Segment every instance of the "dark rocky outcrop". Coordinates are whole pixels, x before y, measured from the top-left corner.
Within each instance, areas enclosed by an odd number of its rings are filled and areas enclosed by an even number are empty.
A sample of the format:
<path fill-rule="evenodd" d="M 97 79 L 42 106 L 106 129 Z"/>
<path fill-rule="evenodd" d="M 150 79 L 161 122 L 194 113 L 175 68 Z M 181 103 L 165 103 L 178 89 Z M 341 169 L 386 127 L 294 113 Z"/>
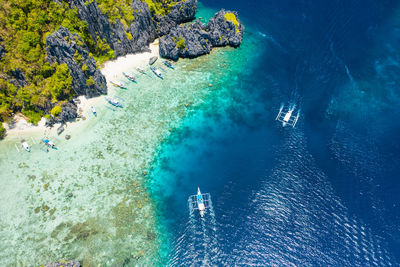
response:
<path fill-rule="evenodd" d="M 108 17 L 100 11 L 96 1 L 92 1 L 85 4 L 85 0 L 69 0 L 70 8 L 77 8 L 80 19 L 86 21 L 88 25 L 88 31 L 94 42 L 97 42 L 99 39 L 109 44 L 110 48 L 114 50 L 115 57 L 122 56 L 131 53 L 139 52 L 147 50 L 147 45 L 156 38 L 154 26 L 151 19 L 151 15 L 146 4 L 137 0 L 132 1 L 132 11 L 135 16 L 134 22 L 126 29 L 118 18 L 114 23 L 110 23 Z M 129 33 L 133 38 L 128 37 Z"/>
<path fill-rule="evenodd" d="M 46 126 L 52 126 L 57 123 L 66 124 L 64 123 L 69 122 L 75 120 L 78 116 L 77 106 L 74 101 L 71 100 L 61 106 L 62 110 L 60 114 L 56 117 L 52 117 L 46 122 Z"/>
<path fill-rule="evenodd" d="M 5 53 L 5 49 L 0 45 L 0 60 L 2 57 L 3 53 Z"/>
<path fill-rule="evenodd" d="M 244 30 L 243 24 L 238 20 L 238 25 L 235 25 L 233 22 L 226 19 L 224 14 L 234 14 L 235 18 L 237 19 L 237 13 L 229 11 L 221 10 L 212 17 L 206 26 L 197 20 L 194 24 L 179 26 L 173 29 L 172 29 L 170 33 L 160 38 L 160 56 L 176 60 L 179 57 L 187 57 L 192 58 L 209 53 L 213 47 L 231 45 L 229 46 L 238 47 L 241 43 Z"/>
<path fill-rule="evenodd" d="M 187 0 L 180 2 L 176 3 L 171 9 L 168 15 L 164 16 L 154 15 L 153 18 L 156 28 L 157 37 L 161 37 L 171 32 L 170 31 L 178 26 L 178 24 L 191 21 L 194 19 L 197 9 L 197 0 Z"/>
<path fill-rule="evenodd" d="M 171 9 L 168 15 L 162 16 L 156 15 L 151 13 L 147 4 L 139 0 L 133 0 L 131 5 L 134 18 L 133 22 L 125 29 L 124 25 L 117 19 L 114 23 L 110 23 L 108 17 L 100 11 L 96 1 L 86 2 L 83 0 L 67 0 L 71 8 L 77 8 L 80 19 L 86 21 L 88 25 L 88 32 L 95 42 L 99 39 L 103 40 L 108 43 L 111 49 L 113 49 L 116 57 L 125 55 L 129 53 L 143 52 L 148 50 L 148 45 L 158 37 L 169 33 L 171 29 L 176 27 L 180 23 L 191 21 L 195 16 L 197 8 L 197 0 L 187 0 L 176 3 Z M 128 37 L 129 33 L 133 38 Z"/>
<path fill-rule="evenodd" d="M 72 261 L 68 261 L 68 262 L 63 261 L 52 263 L 48 263 L 43 266 L 47 267 L 63 267 L 61 266 L 66 267 L 81 267 L 80 262 L 73 260 Z"/>
<path fill-rule="evenodd" d="M 53 32 L 47 39 L 46 43 L 47 61 L 51 64 L 55 62 L 60 63 L 65 63 L 69 66 L 70 73 L 73 79 L 72 88 L 77 95 L 84 95 L 91 97 L 107 93 L 106 81 L 105 78 L 97 68 L 95 60 L 89 55 L 87 47 L 78 35 L 70 33 L 68 29 L 60 27 L 57 31 Z"/>
<path fill-rule="evenodd" d="M 213 46 L 226 46 L 228 45 L 234 47 L 238 47 L 241 43 L 244 30 L 243 24 L 237 19 L 238 17 L 237 13 L 235 12 L 220 10 L 214 17 L 210 19 L 205 29 L 209 34 L 209 39 Z M 232 13 L 236 18 L 238 22 L 237 26 L 232 22 L 227 20 L 224 15 L 228 13 Z"/>
<path fill-rule="evenodd" d="M 211 42 L 208 40 L 209 36 L 205 29 L 204 25 L 201 22 L 197 21 L 195 23 L 188 26 L 179 26 L 171 31 L 170 34 L 160 38 L 160 56 L 176 60 L 180 57 L 185 57 L 192 58 L 209 53 L 212 48 Z M 184 46 L 180 46 L 176 43 L 183 42 Z"/>
<path fill-rule="evenodd" d="M 11 70 L 9 74 L 10 76 L 11 77 L 7 79 L 8 81 L 18 87 L 22 87 L 28 84 L 27 83 L 24 73 L 21 70 L 17 68 L 18 69 Z"/>
<path fill-rule="evenodd" d="M 183 1 L 179 2 L 173 6 L 168 14 L 168 17 L 178 24 L 192 21 L 194 19 L 197 9 L 197 0 L 185 0 L 187 1 Z"/>
<path fill-rule="evenodd" d="M 132 40 L 131 41 L 134 48 L 134 52 L 143 52 L 148 50 L 148 44 L 152 42 L 157 36 L 155 25 L 150 12 L 147 4 L 138 0 L 132 0 L 132 6 L 133 14 L 135 18 L 129 27 L 129 31 L 132 36 Z"/>

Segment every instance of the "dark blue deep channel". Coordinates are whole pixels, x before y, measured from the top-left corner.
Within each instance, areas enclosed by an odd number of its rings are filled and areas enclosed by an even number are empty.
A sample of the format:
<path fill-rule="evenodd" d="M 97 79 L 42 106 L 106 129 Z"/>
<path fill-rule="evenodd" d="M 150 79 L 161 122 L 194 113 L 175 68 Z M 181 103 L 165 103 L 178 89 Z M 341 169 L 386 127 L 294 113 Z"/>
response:
<path fill-rule="evenodd" d="M 265 50 L 253 52 L 258 55 L 251 68 L 231 84 L 232 92 L 224 103 L 201 107 L 194 115 L 188 116 L 184 123 L 163 146 L 154 171 L 150 190 L 156 199 L 165 237 L 166 264 L 174 266 L 204 265 L 223 266 L 400 266 L 400 144 L 400 2 L 383 0 L 291 0 L 256 0 L 252 1 L 220 0 L 202 0 L 203 6 L 220 9 L 236 10 L 247 28 L 244 38 L 258 42 Z M 197 187 L 211 194 L 213 207 L 202 220 L 197 213 L 190 216 L 187 201 L 189 195 L 196 193 Z M 284 127 L 274 120 L 281 103 L 295 103 L 302 112 L 296 128 Z"/>

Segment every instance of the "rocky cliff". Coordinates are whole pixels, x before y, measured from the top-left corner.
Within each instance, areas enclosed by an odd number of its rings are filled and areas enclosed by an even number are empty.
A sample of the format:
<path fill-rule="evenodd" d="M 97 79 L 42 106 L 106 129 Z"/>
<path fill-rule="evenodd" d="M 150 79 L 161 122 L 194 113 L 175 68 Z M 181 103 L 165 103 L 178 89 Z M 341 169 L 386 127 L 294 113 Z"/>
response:
<path fill-rule="evenodd" d="M 85 4 L 85 0 L 68 0 L 70 7 L 77 9 L 80 19 L 86 21 L 88 26 L 88 32 L 95 42 L 99 39 L 107 42 L 111 49 L 113 49 L 116 57 L 132 53 L 146 51 L 149 44 L 158 37 L 169 33 L 171 29 L 177 26 L 177 24 L 193 20 L 197 7 L 197 0 L 189 0 L 177 2 L 173 4 L 171 9 L 167 15 L 160 16 L 150 11 L 147 4 L 139 0 L 133 0 L 131 6 L 134 19 L 130 25 L 124 26 L 118 18 L 115 23 L 111 23 L 106 15 L 101 12 L 96 1 L 90 1 Z"/>
<path fill-rule="evenodd" d="M 92 56 L 89 55 L 87 46 L 85 44 L 77 34 L 71 34 L 69 30 L 61 26 L 58 30 L 53 33 L 47 38 L 46 45 L 47 61 L 51 64 L 56 62 L 59 63 L 66 63 L 70 71 L 70 73 L 73 79 L 72 88 L 76 95 L 85 95 L 91 97 L 107 93 L 106 79 L 97 68 L 96 63 Z"/>
<path fill-rule="evenodd" d="M 78 116 L 78 112 L 76 103 L 72 100 L 69 101 L 61 105 L 62 110 L 61 112 L 58 116 L 49 118 L 46 123 L 46 126 L 52 127 L 53 125 L 57 123 L 61 123 L 63 125 L 68 122 L 74 121 Z"/>
<path fill-rule="evenodd" d="M 221 10 L 212 17 L 206 26 L 199 21 L 188 25 L 179 26 L 171 30 L 170 33 L 160 38 L 160 56 L 176 60 L 180 57 L 186 58 L 184 57 L 192 58 L 209 53 L 213 47 L 231 45 L 229 46 L 238 47 L 241 43 L 244 30 L 244 26 L 237 18 L 237 13 L 229 11 Z"/>

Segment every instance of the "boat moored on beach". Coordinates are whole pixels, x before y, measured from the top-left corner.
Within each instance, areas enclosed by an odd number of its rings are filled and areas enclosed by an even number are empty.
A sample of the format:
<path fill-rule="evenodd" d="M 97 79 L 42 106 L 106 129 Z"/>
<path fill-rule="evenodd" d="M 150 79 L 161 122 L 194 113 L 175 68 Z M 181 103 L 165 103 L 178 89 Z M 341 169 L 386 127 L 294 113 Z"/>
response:
<path fill-rule="evenodd" d="M 198 210 L 201 217 L 203 217 L 205 213 L 206 209 L 210 208 L 211 200 L 209 193 L 201 193 L 200 189 L 198 186 L 197 194 L 195 195 L 190 196 L 188 200 L 190 213 L 191 212 L 195 211 L 193 210 Z"/>
<path fill-rule="evenodd" d="M 164 79 L 163 75 L 162 75 L 161 71 L 156 68 L 152 66 L 150 66 L 150 68 L 156 76 L 162 79 Z"/>
<path fill-rule="evenodd" d="M 97 117 L 97 113 L 94 107 L 95 106 L 91 106 L 91 110 L 94 116 Z"/>
<path fill-rule="evenodd" d="M 142 68 L 138 66 L 137 68 L 136 66 L 136 70 L 140 73 L 144 74 L 145 72 L 146 71 Z"/>
<path fill-rule="evenodd" d="M 172 69 L 176 69 L 175 68 L 170 62 L 165 60 L 165 61 L 162 62 L 168 67 Z"/>
<path fill-rule="evenodd" d="M 136 82 L 136 77 L 133 75 L 123 72 L 121 73 L 129 80 L 133 82 Z"/>
<path fill-rule="evenodd" d="M 112 84 L 117 87 L 124 89 L 126 89 L 126 86 L 123 84 L 117 81 L 110 81 L 111 83 Z"/>
<path fill-rule="evenodd" d="M 58 149 L 54 143 L 49 139 L 47 138 L 43 138 L 42 140 L 45 145 L 49 147 L 54 149 Z"/>
<path fill-rule="evenodd" d="M 110 104 L 116 107 L 124 108 L 123 107 L 122 103 L 118 100 L 118 99 L 110 97 L 105 97 L 106 101 Z"/>
<path fill-rule="evenodd" d="M 21 144 L 24 149 L 28 152 L 30 152 L 30 148 L 28 144 L 25 139 L 21 139 Z"/>

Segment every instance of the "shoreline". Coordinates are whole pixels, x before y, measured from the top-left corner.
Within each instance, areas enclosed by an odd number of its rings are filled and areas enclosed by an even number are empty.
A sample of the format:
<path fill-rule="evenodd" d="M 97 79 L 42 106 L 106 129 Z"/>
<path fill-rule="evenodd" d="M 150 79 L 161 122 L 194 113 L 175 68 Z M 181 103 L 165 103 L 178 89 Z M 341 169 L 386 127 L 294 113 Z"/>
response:
<path fill-rule="evenodd" d="M 155 39 L 148 47 L 151 51 L 122 56 L 104 63 L 100 70 L 106 79 L 108 90 L 107 94 L 95 97 L 88 98 L 84 95 L 76 97 L 80 102 L 77 106 L 78 115 L 82 113 L 83 117 L 87 117 L 88 112 L 91 112 L 90 107 L 98 104 L 102 98 L 114 92 L 114 87 L 109 80 L 118 79 L 122 76 L 122 72 L 147 65 L 150 58 L 154 56 L 159 57 L 159 48 L 158 44 L 159 40 Z M 52 126 L 54 127 L 49 127 L 45 126 L 46 119 L 42 117 L 37 126 L 28 122 L 26 117 L 20 113 L 16 113 L 12 119 L 14 122 L 12 126 L 8 123 L 3 123 L 4 128 L 6 129 L 6 135 L 3 140 L 12 139 L 16 137 L 20 137 L 21 135 L 28 136 L 42 133 L 46 135 L 59 136 L 57 133 L 57 129 L 61 124 L 59 123 Z M 71 128 L 71 126 L 76 125 L 85 120 L 78 117 L 73 121 L 66 123 L 66 127 Z"/>

